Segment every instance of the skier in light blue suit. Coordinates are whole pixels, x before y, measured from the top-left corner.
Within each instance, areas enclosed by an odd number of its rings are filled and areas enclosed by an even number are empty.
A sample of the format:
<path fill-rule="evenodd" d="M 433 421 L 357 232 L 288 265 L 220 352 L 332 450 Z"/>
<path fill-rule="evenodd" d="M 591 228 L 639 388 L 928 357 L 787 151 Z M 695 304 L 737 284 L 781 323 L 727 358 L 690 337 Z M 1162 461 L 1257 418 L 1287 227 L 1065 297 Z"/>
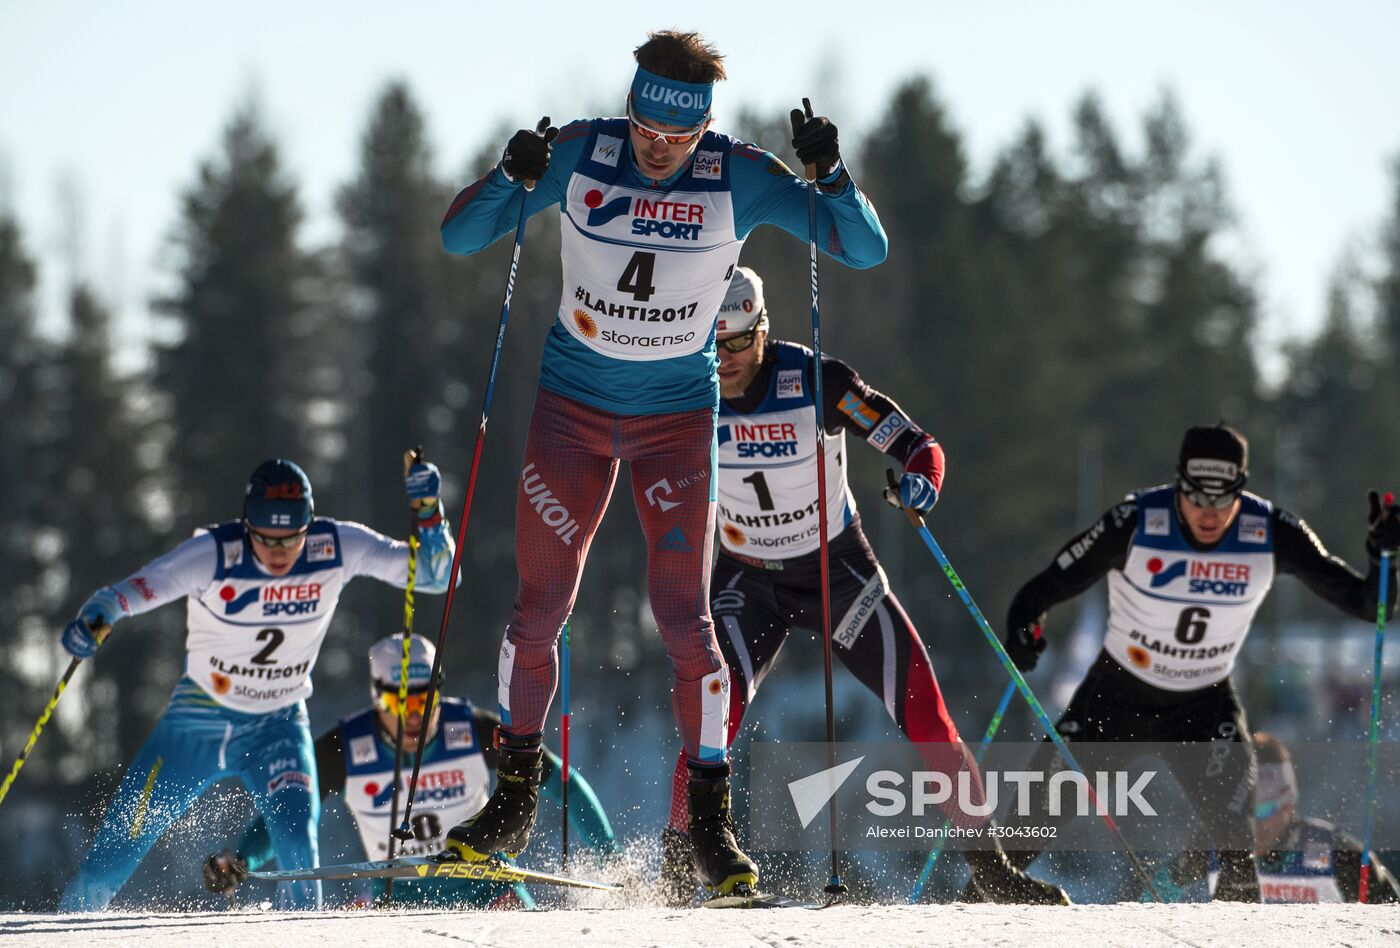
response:
<path fill-rule="evenodd" d="M 316 866 L 319 806 L 314 755 L 304 700 L 312 693 L 311 673 L 345 583 L 360 574 L 403 588 L 407 581 L 408 547 L 358 524 L 314 517 L 311 485 L 303 470 L 291 461 L 276 459 L 262 463 L 249 480 L 242 519 L 202 528 L 190 539 L 122 581 L 96 591 L 64 631 L 61 643 L 73 657 L 90 658 L 98 648 L 94 631 L 183 597 L 188 605 L 187 667 L 164 714 L 126 773 L 79 871 L 60 899 L 61 911 L 101 910 L 109 904 L 157 840 L 210 784 L 223 777 L 239 776 L 268 823 L 280 864 L 286 868 Z M 454 546 L 437 502 L 441 481 L 436 465 L 418 463 L 410 468 L 405 482 L 418 519 L 417 589 L 423 592 L 446 591 Z M 279 888 L 279 908 L 318 908 L 321 897 L 320 883 L 302 882 Z"/>
<path fill-rule="evenodd" d="M 481 813 L 449 832 L 445 848 L 471 861 L 526 847 L 541 783 L 540 737 L 557 681 L 556 640 L 573 604 L 587 553 L 624 459 L 648 548 L 648 600 L 672 665 L 676 714 L 689 771 L 691 833 L 700 881 L 723 894 L 757 886 L 757 869 L 739 849 L 729 822 L 730 771 L 727 759 L 728 671 L 716 642 L 707 598 L 714 537 L 715 417 L 719 401 L 715 322 L 745 239 L 759 224 L 773 224 L 804 240 L 809 236 L 809 200 L 816 202 L 816 245 L 830 256 L 854 268 L 873 267 L 885 258 L 888 241 L 871 204 L 857 189 L 841 155 L 836 127 L 826 118 L 792 112 L 795 153 L 817 178 L 810 187 L 771 153 L 711 130 L 714 83 L 726 77 L 721 54 L 696 33 L 658 31 L 633 51 L 637 66 L 623 117 L 578 120 L 557 129 L 520 130 L 511 138 L 500 164 L 457 196 L 440 227 L 444 248 L 453 253 L 474 254 L 515 229 L 519 220 L 553 205 L 560 208 L 563 292 L 547 342 L 516 500 L 518 593 L 498 665 L 501 742 L 497 788 Z"/>

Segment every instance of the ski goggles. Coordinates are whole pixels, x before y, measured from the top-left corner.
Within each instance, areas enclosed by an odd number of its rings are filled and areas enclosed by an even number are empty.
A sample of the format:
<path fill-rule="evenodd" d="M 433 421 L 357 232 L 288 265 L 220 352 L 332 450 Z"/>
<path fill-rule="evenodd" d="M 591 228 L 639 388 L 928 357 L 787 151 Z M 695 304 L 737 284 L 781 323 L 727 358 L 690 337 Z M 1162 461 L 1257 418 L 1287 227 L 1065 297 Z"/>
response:
<path fill-rule="evenodd" d="M 245 519 L 244 528 L 251 539 L 261 545 L 271 548 L 293 549 L 304 541 L 309 531 L 309 526 L 287 537 L 274 537 L 261 533 L 254 528 Z"/>
<path fill-rule="evenodd" d="M 1214 491 L 1208 491 L 1184 478 L 1178 478 L 1177 489 L 1181 496 L 1190 503 L 1198 507 L 1225 509 L 1233 505 L 1240 495 L 1240 489 L 1228 490 L 1224 492 Z"/>
<path fill-rule="evenodd" d="M 1274 816 L 1282 807 L 1284 801 L 1278 800 L 1273 801 L 1259 802 L 1256 806 L 1256 819 L 1262 820 Z"/>
<path fill-rule="evenodd" d="M 426 716 L 428 694 L 426 690 L 420 691 L 409 691 L 402 704 L 404 717 L 416 714 Z M 397 716 L 400 714 L 400 700 L 397 688 L 381 689 L 378 694 L 378 703 L 381 709 Z"/>
<path fill-rule="evenodd" d="M 688 144 L 694 141 L 705 131 L 706 122 L 688 131 L 678 132 L 666 132 L 648 126 L 639 119 L 632 107 L 630 96 L 627 111 L 627 117 L 631 127 L 644 139 L 651 142 L 661 138 L 668 145 L 679 145 Z"/>
<path fill-rule="evenodd" d="M 759 327 L 755 327 L 746 332 L 731 337 L 716 340 L 716 345 L 731 353 L 738 353 L 747 350 L 754 344 Z"/>

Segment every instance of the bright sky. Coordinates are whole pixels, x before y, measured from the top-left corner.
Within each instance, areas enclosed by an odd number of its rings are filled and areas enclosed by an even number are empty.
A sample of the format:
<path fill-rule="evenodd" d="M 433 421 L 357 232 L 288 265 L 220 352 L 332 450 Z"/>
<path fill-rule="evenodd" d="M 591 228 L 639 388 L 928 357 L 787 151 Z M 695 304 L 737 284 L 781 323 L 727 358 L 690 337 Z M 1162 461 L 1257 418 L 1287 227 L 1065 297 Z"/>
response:
<path fill-rule="evenodd" d="M 426 112 L 440 170 L 455 171 L 502 124 L 529 125 L 543 113 L 566 120 L 623 98 L 632 71 L 630 51 L 654 27 L 698 28 L 725 53 L 732 78 L 717 90 L 717 129 L 742 104 L 784 114 L 806 94 L 852 138 L 869 128 L 901 79 L 931 74 L 980 175 L 1030 116 L 1045 121 L 1058 148 L 1066 146 L 1071 106 L 1086 89 L 1098 89 L 1123 140 L 1136 148 L 1138 119 L 1167 87 L 1176 92 L 1199 151 L 1219 158 L 1242 225 L 1238 256 L 1258 270 L 1266 305 L 1266 343 L 1314 331 L 1323 317 L 1327 279 L 1345 247 L 1369 238 L 1384 217 L 1393 187 L 1386 164 L 1400 154 L 1400 5 L 1389 0 L 1181 2 L 1170 4 L 1025 0 L 911 3 L 897 16 L 895 4 L 759 4 L 712 0 L 658 16 L 659 4 L 472 3 L 425 0 L 401 6 L 355 0 L 212 4 L 149 0 L 127 3 L 0 0 L 0 201 L 18 209 L 29 245 L 44 265 L 46 306 L 52 308 L 63 277 L 61 190 L 71 181 L 82 199 L 83 269 L 119 307 L 124 337 L 140 341 L 150 329 L 146 301 L 160 276 L 159 249 L 199 161 L 212 153 L 236 103 L 256 90 L 302 193 L 312 240 L 333 237 L 332 194 L 354 173 L 359 138 L 372 103 L 386 79 L 404 77 Z"/>

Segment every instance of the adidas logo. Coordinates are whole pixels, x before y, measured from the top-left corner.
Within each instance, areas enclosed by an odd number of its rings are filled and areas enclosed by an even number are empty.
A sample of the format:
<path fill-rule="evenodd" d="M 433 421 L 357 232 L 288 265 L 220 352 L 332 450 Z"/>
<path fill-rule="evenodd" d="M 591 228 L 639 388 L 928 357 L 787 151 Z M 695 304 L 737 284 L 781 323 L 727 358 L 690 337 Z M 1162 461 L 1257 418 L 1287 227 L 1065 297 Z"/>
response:
<path fill-rule="evenodd" d="M 679 526 L 674 526 L 657 542 L 657 549 L 661 551 L 680 552 L 692 552 L 693 548 L 684 535 Z"/>

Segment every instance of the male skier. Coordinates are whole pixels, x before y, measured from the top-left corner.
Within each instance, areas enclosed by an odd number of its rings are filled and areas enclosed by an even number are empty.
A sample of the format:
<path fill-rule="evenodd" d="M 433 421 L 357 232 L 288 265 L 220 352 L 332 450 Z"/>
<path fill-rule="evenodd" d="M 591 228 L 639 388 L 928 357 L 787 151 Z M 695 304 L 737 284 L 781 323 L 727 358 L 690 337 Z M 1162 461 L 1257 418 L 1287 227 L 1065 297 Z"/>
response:
<path fill-rule="evenodd" d="M 1246 490 L 1248 445 L 1240 433 L 1224 424 L 1189 428 L 1181 443 L 1175 483 L 1137 491 L 1062 548 L 1048 567 L 1025 584 L 1013 599 L 1007 618 L 1007 651 L 1022 672 L 1033 668 L 1047 641 L 1036 633 L 1050 607 L 1074 597 L 1108 574 L 1109 612 L 1105 645 L 1056 726 L 1066 741 L 1209 743 L 1210 753 L 1184 754 L 1167 761 L 1195 808 L 1201 838 L 1216 851 L 1220 872 L 1215 899 L 1258 902 L 1261 896 L 1254 851 L 1257 757 L 1230 673 L 1256 613 L 1277 574 L 1290 573 L 1335 607 L 1362 620 L 1374 620 L 1377 612 L 1379 551 L 1400 546 L 1400 508 L 1370 493 L 1367 541 L 1371 569 L 1364 578 L 1326 550 L 1318 537 L 1299 517 Z M 1045 784 L 1036 784 L 1029 815 L 1007 817 L 1011 828 L 1060 824 L 1070 815 L 1048 816 Z M 1033 758 L 1029 770 L 1060 769 L 1049 742 Z M 1039 851 L 1010 852 L 1013 863 L 1024 869 Z M 1389 603 L 1394 603 L 1395 580 L 1392 560 Z"/>
<path fill-rule="evenodd" d="M 412 819 L 413 839 L 397 849 L 397 856 L 429 855 L 441 850 L 446 829 L 479 810 L 487 798 L 497 752 L 491 743 L 500 720 L 495 713 L 454 697 L 438 700 L 430 715 L 425 714 L 430 676 L 437 649 L 426 639 L 415 635 L 410 640 L 410 659 L 402 745 L 404 755 L 418 753 L 420 740 L 426 740 Z M 315 741 L 315 759 L 321 798 L 337 792 L 352 813 L 367 860 L 386 859 L 393 800 L 403 636 L 398 633 L 375 642 L 368 654 L 373 705 L 344 718 Z M 480 880 L 445 879 L 424 881 L 404 880 L 394 886 L 395 905 L 467 905 L 484 908 L 530 908 L 535 904 L 522 884 L 508 885 Z M 208 857 L 202 869 L 208 890 L 232 895 L 249 870 L 260 869 L 275 857 L 265 818 L 250 824 L 235 849 Z M 587 846 L 600 856 L 612 856 L 620 852 L 608 820 L 589 783 L 571 766 L 569 779 L 573 801 L 569 819 Z M 562 762 L 545 749 L 543 793 L 554 801 L 563 799 Z M 381 879 L 374 889 L 381 897 L 386 885 Z"/>
<path fill-rule="evenodd" d="M 721 394 L 718 434 L 720 551 L 710 586 L 720 648 L 731 675 L 729 741 L 738 731 L 747 708 L 775 663 L 793 625 L 819 628 L 821 609 L 819 519 L 817 515 L 814 353 L 803 345 L 770 338 L 762 280 L 752 269 L 738 266 L 720 310 L 717 337 Z M 863 532 L 846 474 L 848 432 L 901 464 L 900 496 L 904 504 L 925 513 L 934 507 L 943 485 L 944 449 L 887 396 L 869 386 L 844 361 L 823 358 L 823 381 L 827 491 L 826 525 L 829 543 L 833 653 L 882 703 L 901 730 L 920 747 L 929 767 L 953 777 L 964 768 L 974 775 L 974 787 L 981 793 L 980 769 L 963 744 L 946 707 L 925 645 L 893 592 Z M 966 852 L 978 888 L 989 900 L 1059 904 L 1067 900 L 1058 888 L 1031 879 L 1011 868 L 1000 848 Z M 684 753 L 675 770 L 670 822 L 663 836 L 663 889 L 668 900 L 688 904 L 696 889 L 687 834 Z M 985 825 L 986 820 L 967 817 L 951 804 L 950 814 L 961 827 Z"/>
<path fill-rule="evenodd" d="M 1255 855 L 1258 862 L 1262 901 L 1268 903 L 1358 903 L 1362 843 L 1332 823 L 1300 814 L 1298 783 L 1292 756 L 1287 746 L 1268 732 L 1256 732 L 1252 738 L 1258 758 Z M 1218 882 L 1218 869 L 1200 849 L 1191 848 L 1177 861 L 1158 870 L 1153 885 L 1166 901 L 1202 901 Z M 1368 904 L 1400 902 L 1400 885 L 1372 850 L 1366 898 Z"/>
<path fill-rule="evenodd" d="M 300 467 L 287 459 L 271 459 L 260 464 L 248 480 L 242 518 L 198 529 L 193 537 L 121 581 L 96 591 L 62 633 L 62 646 L 76 658 L 91 658 L 99 644 L 94 631 L 184 597 L 187 603 L 186 670 L 154 730 L 127 771 L 78 872 L 61 897 L 61 911 L 99 910 L 107 906 L 153 845 L 211 783 L 225 776 L 239 776 L 267 821 L 279 864 L 287 869 L 316 866 L 319 802 L 305 700 L 312 692 L 311 673 L 345 583 L 362 574 L 401 588 L 407 583 L 408 544 L 389 539 L 360 524 L 314 516 L 311 483 Z M 405 485 L 418 517 L 417 587 L 422 593 L 446 591 L 454 546 L 437 502 L 442 483 L 436 465 L 420 463 L 408 468 Z M 278 889 L 281 908 L 319 908 L 320 882 L 297 882 Z"/>
<path fill-rule="evenodd" d="M 726 756 L 729 677 L 714 637 L 708 602 L 714 511 L 715 415 L 718 399 L 713 325 L 745 237 L 759 224 L 770 223 L 807 238 L 809 187 L 768 152 L 710 130 L 713 83 L 725 77 L 722 57 L 696 33 L 655 32 L 634 52 L 638 65 L 623 118 L 580 120 L 540 135 L 524 129 L 512 137 L 497 168 L 458 195 L 441 226 L 444 247 L 455 253 L 476 253 L 513 229 L 520 217 L 556 204 L 561 210 L 563 296 L 547 342 L 517 495 L 516 541 L 519 587 L 499 657 L 499 700 L 502 723 L 497 789 L 480 814 L 449 831 L 447 848 L 472 861 L 525 848 L 534 815 L 541 768 L 540 737 L 558 679 L 555 643 L 574 601 L 587 549 L 610 498 L 620 459 L 631 462 L 632 490 L 648 546 L 649 602 L 675 670 L 674 705 L 690 769 L 690 827 L 698 873 L 705 886 L 723 893 L 757 885 L 756 869 L 735 843 L 729 818 L 729 768 Z M 854 185 L 840 154 L 836 128 L 826 119 L 793 113 L 794 142 L 799 161 L 816 167 L 817 239 L 822 251 L 853 267 L 873 267 L 886 256 L 886 238 L 872 207 Z"/>

